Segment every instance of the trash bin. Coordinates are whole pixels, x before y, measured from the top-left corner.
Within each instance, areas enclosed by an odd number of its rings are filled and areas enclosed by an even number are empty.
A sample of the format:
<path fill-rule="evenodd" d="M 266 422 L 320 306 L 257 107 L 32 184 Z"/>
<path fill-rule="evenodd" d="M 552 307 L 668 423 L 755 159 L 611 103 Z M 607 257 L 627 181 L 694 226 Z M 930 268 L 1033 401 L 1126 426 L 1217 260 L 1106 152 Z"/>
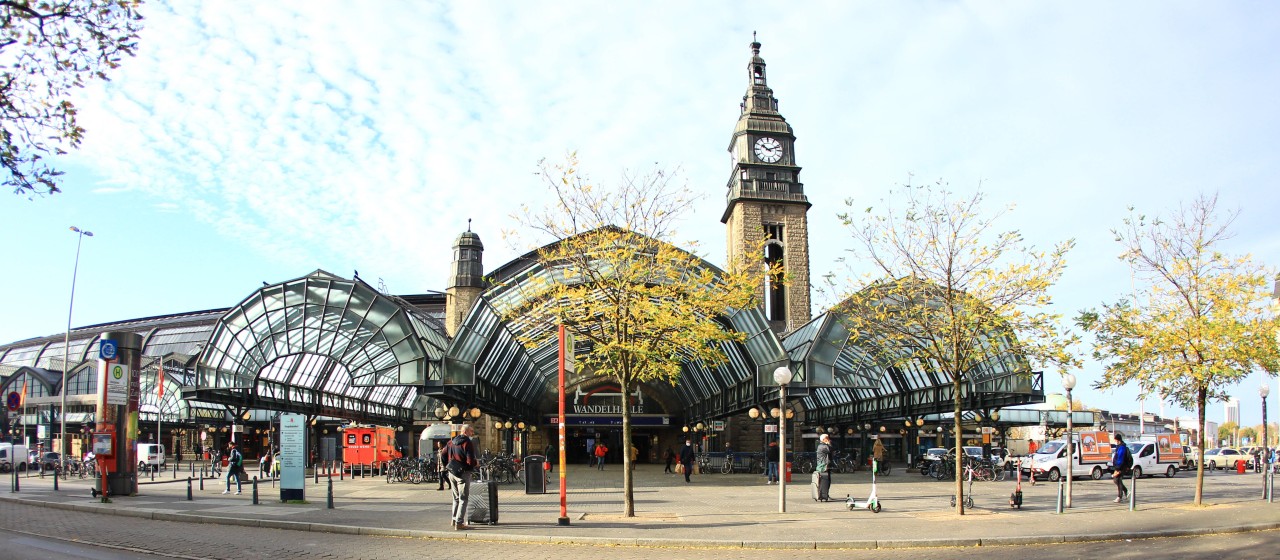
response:
<path fill-rule="evenodd" d="M 542 494 L 546 493 L 546 473 L 547 457 L 539 455 L 531 455 L 524 458 L 524 468 L 525 490 L 526 494 Z"/>
<path fill-rule="evenodd" d="M 1241 460 L 1236 462 L 1237 470 L 1237 474 L 1245 474 L 1246 470 L 1246 462 Z"/>
<path fill-rule="evenodd" d="M 786 462 L 785 475 L 785 482 L 789 484 L 792 480 L 792 462 Z"/>

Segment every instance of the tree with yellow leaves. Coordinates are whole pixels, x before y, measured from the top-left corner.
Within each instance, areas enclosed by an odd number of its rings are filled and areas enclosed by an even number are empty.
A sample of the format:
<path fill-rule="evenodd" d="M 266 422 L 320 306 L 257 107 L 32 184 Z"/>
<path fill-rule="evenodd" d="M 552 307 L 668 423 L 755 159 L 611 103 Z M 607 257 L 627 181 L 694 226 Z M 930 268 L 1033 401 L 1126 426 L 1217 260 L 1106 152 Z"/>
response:
<path fill-rule="evenodd" d="M 1208 402 L 1227 399 L 1226 389 L 1259 368 L 1273 376 L 1279 365 L 1276 338 L 1278 324 L 1275 314 L 1268 309 L 1270 275 L 1247 256 L 1232 256 L 1222 252 L 1222 244 L 1231 237 L 1229 227 L 1236 213 L 1218 216 L 1216 196 L 1202 196 L 1165 219 L 1131 214 L 1114 233 L 1123 250 L 1120 258 L 1129 263 L 1134 274 L 1135 290 L 1131 298 L 1080 313 L 1078 324 L 1096 335 L 1095 357 L 1106 362 L 1104 377 L 1095 387 L 1107 388 L 1136 383 L 1143 394 L 1164 394 L 1185 408 L 1196 410 L 1199 454 L 1194 504 L 1202 505 L 1205 408 Z"/>
<path fill-rule="evenodd" d="M 677 383 L 684 363 L 698 361 L 714 366 L 727 360 L 720 345 L 743 340 L 743 335 L 730 329 L 723 319 L 730 312 L 758 305 L 756 294 L 762 272 L 759 263 L 733 263 L 723 272 L 695 255 L 672 244 L 675 223 L 692 199 L 687 188 L 673 184 L 673 176 L 660 170 L 641 176 L 625 176 L 618 186 L 606 189 L 594 184 L 579 171 L 577 159 L 572 155 L 565 164 L 551 167 L 544 163 L 541 174 L 554 194 L 555 203 L 539 212 L 526 209 L 516 220 L 557 240 L 539 249 L 537 257 L 547 269 L 556 271 L 531 288 L 539 293 L 526 299 L 531 303 L 505 312 L 508 319 L 565 325 L 578 341 L 587 343 L 592 350 L 576 358 L 579 369 L 587 377 L 607 377 L 617 382 L 624 399 L 643 382 Z M 630 454 L 624 452 L 624 516 L 635 516 Z M 631 407 L 623 405 L 622 409 L 622 449 L 632 449 Z"/>
<path fill-rule="evenodd" d="M 1045 311 L 1053 303 L 1047 291 L 1059 279 L 1065 267 L 1065 255 L 1075 241 L 1062 242 L 1046 253 L 1025 246 L 1021 235 L 1015 231 L 997 232 L 995 222 L 1004 212 L 985 215 L 981 210 L 982 193 L 959 198 L 940 183 L 929 186 L 904 185 L 885 199 L 883 212 L 868 206 L 865 213 L 840 215 L 855 241 L 852 258 L 871 267 L 839 306 L 847 316 L 852 337 L 875 341 L 878 361 L 887 369 L 912 364 L 931 369 L 951 383 L 955 433 L 960 434 L 963 399 L 986 374 L 1004 368 L 1031 374 L 1032 363 L 1070 368 L 1080 362 L 1069 350 L 1077 339 L 1060 328 L 1060 315 Z M 963 477 L 955 477 L 956 513 L 964 514 Z M 962 438 L 955 438 L 956 472 L 962 472 Z M 894 196 L 903 203 L 896 207 Z"/>

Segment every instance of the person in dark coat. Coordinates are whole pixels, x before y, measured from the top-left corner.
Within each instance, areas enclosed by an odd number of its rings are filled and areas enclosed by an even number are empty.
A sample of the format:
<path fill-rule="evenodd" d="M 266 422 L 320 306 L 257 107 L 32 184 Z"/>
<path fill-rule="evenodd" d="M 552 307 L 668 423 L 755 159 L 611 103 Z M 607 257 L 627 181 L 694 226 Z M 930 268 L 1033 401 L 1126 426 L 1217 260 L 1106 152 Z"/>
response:
<path fill-rule="evenodd" d="M 1117 489 L 1117 496 L 1113 502 L 1119 503 L 1123 501 L 1127 496 L 1129 492 L 1124 483 L 1124 479 L 1128 476 L 1132 465 L 1132 456 L 1130 451 L 1124 441 L 1122 434 L 1118 433 L 1114 434 L 1115 441 L 1112 459 L 1113 471 L 1112 476 Z"/>
<path fill-rule="evenodd" d="M 691 440 L 687 440 L 680 451 L 680 460 L 683 469 L 686 482 L 691 482 L 690 476 L 695 458 L 695 452 Z"/>
<path fill-rule="evenodd" d="M 672 466 L 674 461 L 676 457 L 675 451 L 669 445 L 664 453 L 664 457 L 665 463 L 664 473 L 672 474 L 673 472 Z"/>
<path fill-rule="evenodd" d="M 767 465 L 766 470 L 767 484 L 776 484 L 779 480 L 779 459 L 780 453 L 777 441 L 770 442 L 766 452 L 766 459 Z"/>

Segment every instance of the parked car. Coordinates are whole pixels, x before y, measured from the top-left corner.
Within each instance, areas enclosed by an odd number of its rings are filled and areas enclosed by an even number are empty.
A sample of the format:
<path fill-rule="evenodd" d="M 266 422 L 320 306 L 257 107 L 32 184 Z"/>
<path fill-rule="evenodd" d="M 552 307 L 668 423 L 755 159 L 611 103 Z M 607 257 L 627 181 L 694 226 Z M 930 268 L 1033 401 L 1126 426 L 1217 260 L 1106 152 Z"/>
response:
<path fill-rule="evenodd" d="M 61 462 L 60 454 L 56 452 L 44 452 L 39 459 L 39 463 L 41 470 L 55 470 L 60 468 Z"/>
<path fill-rule="evenodd" d="M 938 461 L 944 458 L 949 450 L 946 448 L 936 447 L 934 448 L 929 448 L 926 452 L 923 458 L 929 461 Z"/>
<path fill-rule="evenodd" d="M 1207 470 L 1214 470 L 1218 468 L 1231 469 L 1235 469 L 1238 462 L 1245 462 L 1247 469 L 1252 467 L 1253 457 L 1237 449 L 1224 447 L 1211 449 L 1205 452 L 1204 460 Z"/>

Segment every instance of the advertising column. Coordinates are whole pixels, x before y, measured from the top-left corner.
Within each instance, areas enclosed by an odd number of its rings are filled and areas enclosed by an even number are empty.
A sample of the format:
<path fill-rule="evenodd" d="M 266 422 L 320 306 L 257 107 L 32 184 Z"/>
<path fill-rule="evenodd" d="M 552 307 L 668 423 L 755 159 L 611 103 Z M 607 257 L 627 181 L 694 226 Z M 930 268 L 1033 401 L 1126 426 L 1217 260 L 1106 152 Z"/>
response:
<path fill-rule="evenodd" d="M 143 339 L 139 334 L 124 332 L 107 332 L 102 335 L 99 344 L 99 385 L 97 413 L 98 433 L 109 434 L 112 452 L 109 458 L 99 461 L 106 471 L 106 488 L 111 495 L 135 495 L 138 490 L 136 448 L 138 432 L 139 397 L 139 365 Z"/>

